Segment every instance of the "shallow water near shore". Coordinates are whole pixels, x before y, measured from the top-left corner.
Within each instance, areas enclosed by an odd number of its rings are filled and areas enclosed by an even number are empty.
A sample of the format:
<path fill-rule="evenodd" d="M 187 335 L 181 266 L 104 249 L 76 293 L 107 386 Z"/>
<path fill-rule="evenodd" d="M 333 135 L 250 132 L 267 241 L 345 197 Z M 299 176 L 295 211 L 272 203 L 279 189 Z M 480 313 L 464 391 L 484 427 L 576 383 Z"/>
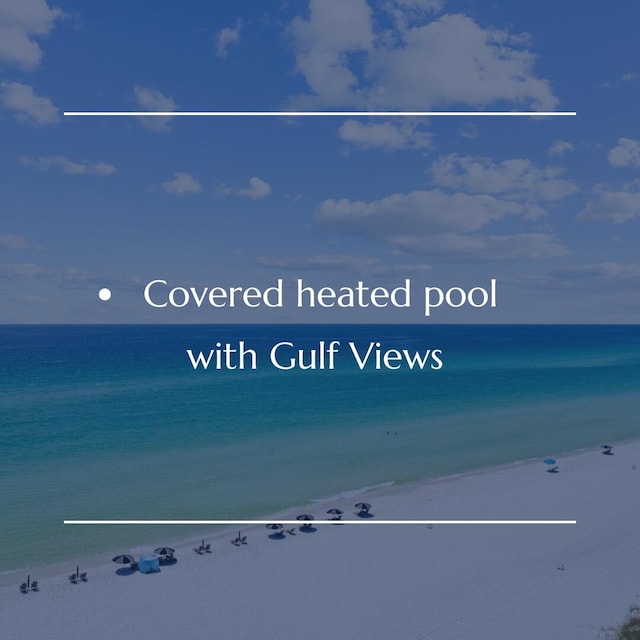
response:
<path fill-rule="evenodd" d="M 0 428 L 2 444 L 0 509 L 3 514 L 3 546 L 0 550 L 0 571 L 43 565 L 138 545 L 146 541 L 187 537 L 193 531 L 185 528 L 102 527 L 64 527 L 63 519 L 230 519 L 255 517 L 369 485 L 453 474 L 637 437 L 637 412 L 640 405 L 640 326 L 261 326 L 6 326 L 0 328 Z M 267 365 L 270 346 L 286 339 L 309 351 L 322 340 L 356 341 L 364 347 L 375 340 L 385 347 L 411 350 L 442 349 L 444 366 L 441 370 L 360 371 L 345 352 L 339 354 L 334 371 L 279 371 Z M 217 341 L 235 343 L 242 340 L 255 349 L 262 364 L 256 371 L 193 371 L 185 349 L 210 350 Z"/>

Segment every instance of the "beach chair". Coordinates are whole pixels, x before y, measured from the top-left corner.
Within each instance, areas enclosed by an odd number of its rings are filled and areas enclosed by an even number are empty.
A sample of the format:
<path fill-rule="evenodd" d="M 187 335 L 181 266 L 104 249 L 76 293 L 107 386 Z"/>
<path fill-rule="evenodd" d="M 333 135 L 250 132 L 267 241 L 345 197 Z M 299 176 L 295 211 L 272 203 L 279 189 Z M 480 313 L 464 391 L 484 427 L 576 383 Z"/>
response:
<path fill-rule="evenodd" d="M 32 582 L 31 580 L 31 585 L 30 590 L 33 591 L 39 591 L 38 582 L 37 580 L 33 580 Z"/>
<path fill-rule="evenodd" d="M 204 548 L 201 546 L 197 546 L 199 547 L 193 548 L 193 550 L 194 552 L 200 555 L 202 555 L 204 552 Z"/>
<path fill-rule="evenodd" d="M 79 574 L 79 577 L 81 581 L 87 582 L 88 580 L 87 572 L 84 572 Z"/>
<path fill-rule="evenodd" d="M 240 543 L 243 544 L 248 544 L 247 541 L 247 536 L 244 536 L 240 538 Z"/>
<path fill-rule="evenodd" d="M 211 553 L 211 544 L 209 543 L 204 546 L 204 552 L 207 553 Z M 173 554 L 171 557 L 172 561 L 173 559 Z"/>
<path fill-rule="evenodd" d="M 28 593 L 28 589 L 26 581 L 25 583 L 20 584 L 20 592 L 24 594 Z"/>
<path fill-rule="evenodd" d="M 77 584 L 79 576 L 75 573 L 74 573 L 70 575 L 69 576 L 69 581 L 73 584 Z"/>
<path fill-rule="evenodd" d="M 290 535 L 296 535 L 296 533 L 295 529 L 289 529 L 285 532 L 288 533 Z"/>
<path fill-rule="evenodd" d="M 240 544 L 240 538 L 238 537 L 235 538 L 230 540 L 230 543 L 234 545 L 235 546 L 239 546 Z"/>

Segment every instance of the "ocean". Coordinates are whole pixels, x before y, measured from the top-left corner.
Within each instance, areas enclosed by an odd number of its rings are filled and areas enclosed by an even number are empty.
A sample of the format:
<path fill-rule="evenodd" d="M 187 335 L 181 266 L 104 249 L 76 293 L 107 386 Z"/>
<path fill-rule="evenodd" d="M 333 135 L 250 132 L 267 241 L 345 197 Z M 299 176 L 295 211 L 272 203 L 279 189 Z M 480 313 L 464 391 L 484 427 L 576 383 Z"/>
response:
<path fill-rule="evenodd" d="M 237 519 L 257 517 L 318 499 L 388 482 L 401 483 L 459 473 L 541 456 L 561 457 L 564 452 L 637 437 L 640 402 L 640 326 L 410 325 L 373 325 L 0 326 L 0 516 L 2 523 L 0 573 L 88 557 L 108 559 L 110 551 L 125 551 L 146 541 L 173 541 L 194 532 L 184 527 L 64 527 L 63 519 Z M 349 341 L 365 352 L 370 342 L 407 351 L 442 350 L 442 368 L 360 369 L 348 350 Z M 288 340 L 308 354 L 321 342 L 340 341 L 334 369 L 278 370 L 268 360 L 272 345 Z M 193 369 L 185 350 L 209 352 L 217 343 L 237 345 L 241 341 L 257 352 L 257 370 Z"/>

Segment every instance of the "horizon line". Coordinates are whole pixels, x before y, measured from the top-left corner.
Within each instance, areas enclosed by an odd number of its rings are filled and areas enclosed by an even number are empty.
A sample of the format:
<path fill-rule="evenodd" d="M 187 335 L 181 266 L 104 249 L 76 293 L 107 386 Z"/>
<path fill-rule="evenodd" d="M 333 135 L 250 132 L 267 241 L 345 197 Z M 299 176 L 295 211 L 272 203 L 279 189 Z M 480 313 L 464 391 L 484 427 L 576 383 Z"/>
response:
<path fill-rule="evenodd" d="M 63 115 L 69 117 L 448 117 L 474 117 L 478 116 L 501 117 L 531 117 L 578 116 L 576 111 L 553 111 L 549 112 L 533 111 L 392 111 L 64 111 Z"/>

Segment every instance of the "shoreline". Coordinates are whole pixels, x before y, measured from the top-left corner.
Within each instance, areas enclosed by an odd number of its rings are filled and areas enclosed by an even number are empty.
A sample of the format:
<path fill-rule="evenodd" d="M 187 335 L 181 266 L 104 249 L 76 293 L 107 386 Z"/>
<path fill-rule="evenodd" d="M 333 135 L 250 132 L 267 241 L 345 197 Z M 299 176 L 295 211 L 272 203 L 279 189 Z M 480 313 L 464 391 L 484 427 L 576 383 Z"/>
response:
<path fill-rule="evenodd" d="M 14 583 L 0 588 L 0 616 L 7 618 L 6 638 L 45 640 L 58 635 L 71 639 L 110 640 L 115 637 L 152 637 L 157 640 L 202 636 L 202 629 L 211 629 L 224 638 L 278 637 L 302 628 L 308 640 L 325 639 L 332 615 L 341 620 L 340 629 L 332 629 L 332 638 L 432 638 L 447 640 L 476 637 L 481 627 L 495 640 L 537 640 L 551 630 L 564 640 L 599 640 L 603 629 L 622 621 L 640 597 L 636 567 L 640 565 L 640 514 L 633 508 L 640 471 L 640 440 L 614 445 L 614 455 L 607 457 L 594 448 L 557 456 L 560 472 L 548 474 L 539 458 L 419 482 L 379 486 L 313 502 L 302 509 L 318 517 L 330 506 L 342 508 L 349 517 L 360 495 L 372 504 L 372 526 L 324 525 L 273 540 L 263 526 L 241 528 L 249 543 L 235 548 L 228 540 L 237 533 L 231 526 L 209 531 L 204 540 L 212 545 L 212 554 L 194 554 L 195 535 L 175 545 L 177 562 L 154 574 L 116 573 L 118 566 L 103 559 L 92 567 L 82 563 L 80 571 L 88 571 L 88 583 L 70 584 L 67 577 L 75 568 L 75 560 L 63 572 L 50 577 L 32 571 L 41 591 L 22 595 Z M 483 526 L 374 525 L 375 521 L 408 519 L 577 520 L 577 525 Z M 274 520 L 293 518 L 302 510 L 298 506 L 264 518 Z"/>
<path fill-rule="evenodd" d="M 537 464 L 542 465 L 543 455 L 434 477 L 427 476 L 416 480 L 404 481 L 392 480 L 356 489 L 347 489 L 329 497 L 323 496 L 312 499 L 305 503 L 287 507 L 279 511 L 249 519 L 262 520 L 266 523 L 293 518 L 300 513 L 321 509 L 323 514 L 327 508 L 349 506 L 344 504 L 345 500 L 366 495 L 371 499 L 382 498 L 402 499 L 403 494 L 421 490 L 429 487 L 482 476 Z M 186 536 L 174 537 L 153 542 L 137 544 L 127 549 L 119 548 L 108 549 L 89 556 L 71 558 L 51 564 L 43 564 L 25 568 L 0 571 L 0 590 L 11 585 L 18 585 L 24 580 L 26 575 L 35 574 L 38 579 L 65 576 L 78 564 L 87 570 L 111 566 L 108 558 L 121 553 L 131 553 L 135 555 L 149 552 L 152 546 L 173 546 L 178 553 L 192 550 L 192 545 L 196 544 L 204 537 L 216 544 L 238 528 L 232 525 L 192 525 L 194 533 Z M 553 454 L 561 460 L 601 451 L 591 446 L 586 446 L 576 449 Z M 640 438 L 632 438 L 619 441 L 611 441 L 615 449 L 635 444 L 640 445 Z M 242 531 L 255 533 L 260 530 L 260 525 L 244 525 Z M 153 525 L 123 525 L 141 527 L 153 527 Z M 64 525 L 68 526 L 92 526 L 90 525 Z M 407 516 L 399 519 L 412 519 Z M 345 517 L 349 514 L 345 511 Z"/>

